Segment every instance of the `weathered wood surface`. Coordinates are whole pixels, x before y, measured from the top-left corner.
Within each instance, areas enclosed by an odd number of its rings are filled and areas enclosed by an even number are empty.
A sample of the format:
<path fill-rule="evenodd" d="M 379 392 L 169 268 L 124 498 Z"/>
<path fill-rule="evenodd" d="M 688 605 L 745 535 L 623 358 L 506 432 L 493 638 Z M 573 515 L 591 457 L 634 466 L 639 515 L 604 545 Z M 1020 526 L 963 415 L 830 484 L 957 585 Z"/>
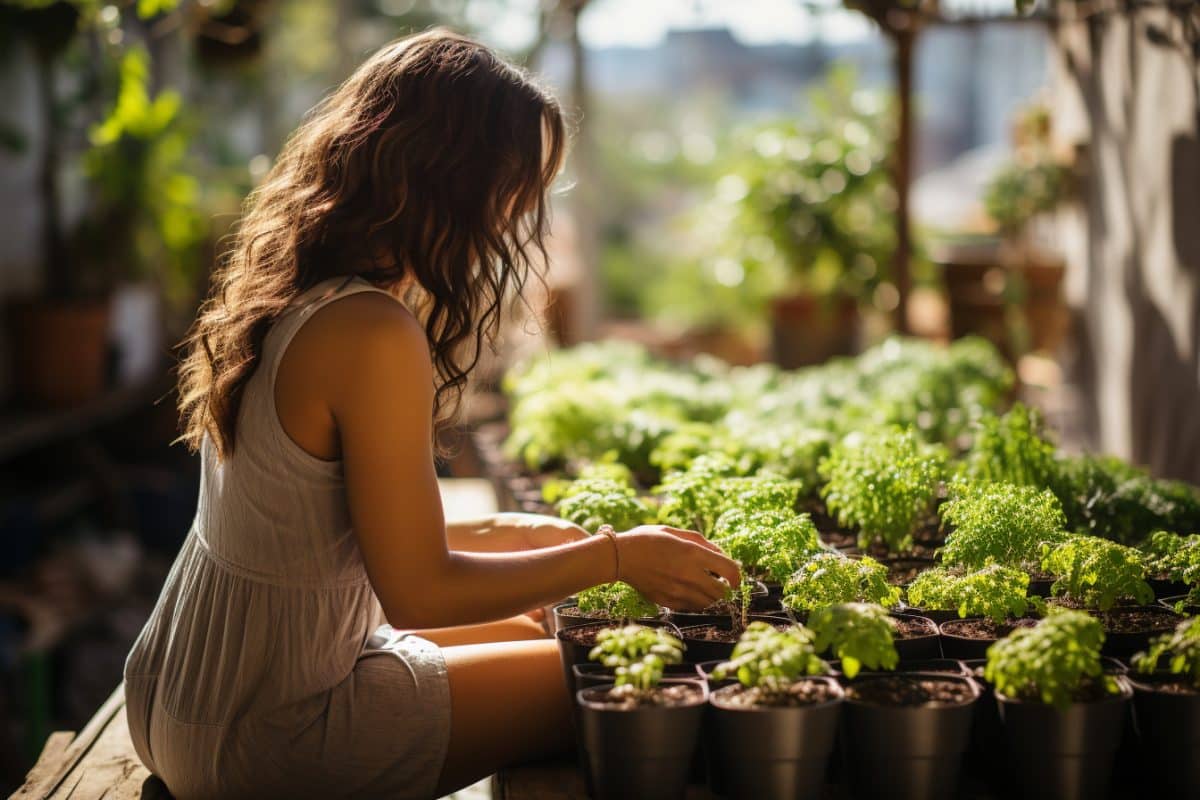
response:
<path fill-rule="evenodd" d="M 10 800 L 131 800 L 169 800 L 170 795 L 164 784 L 142 765 L 133 748 L 126 723 L 124 688 L 121 683 L 79 734 L 66 731 L 55 732 L 47 740 L 39 759 L 27 774 L 25 784 L 11 796 Z M 448 519 L 465 519 L 485 515 L 496 511 L 496 498 L 490 482 L 482 479 L 442 479 L 439 483 Z"/>
<path fill-rule="evenodd" d="M 581 774 L 573 762 L 540 763 L 503 770 L 492 779 L 493 800 L 591 800 L 585 788 Z M 694 785 L 688 789 L 686 800 L 715 800 L 716 796 L 702 786 Z"/>

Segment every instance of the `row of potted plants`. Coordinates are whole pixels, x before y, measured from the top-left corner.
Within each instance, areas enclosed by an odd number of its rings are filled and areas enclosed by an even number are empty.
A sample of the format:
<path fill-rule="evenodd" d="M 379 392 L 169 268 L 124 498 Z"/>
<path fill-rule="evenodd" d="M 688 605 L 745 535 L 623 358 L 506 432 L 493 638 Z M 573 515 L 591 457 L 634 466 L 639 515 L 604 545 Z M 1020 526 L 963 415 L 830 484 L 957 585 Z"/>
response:
<path fill-rule="evenodd" d="M 575 691 L 582 753 L 592 793 L 599 798 L 682 797 L 687 784 L 704 776 L 715 793 L 738 798 L 797 798 L 821 796 L 835 752 L 842 763 L 834 766 L 856 797 L 954 797 L 968 749 L 993 785 L 1022 797 L 1099 798 L 1108 797 L 1115 759 L 1124 736 L 1151 779 L 1181 798 L 1200 792 L 1200 771 L 1195 766 L 1200 734 L 1200 625 L 1188 618 L 1133 659 L 1135 673 L 1127 677 L 1122 665 L 1101 658 L 1104 631 L 1094 617 L 1071 609 L 1056 609 L 1033 627 L 1017 629 L 989 649 L 986 660 L 972 670 L 961 661 L 905 667 L 894 645 L 894 625 L 883 607 L 867 604 L 839 604 L 814 610 L 806 624 L 749 623 L 727 660 L 702 664 L 696 672 L 683 666 L 685 644 L 669 629 L 633 625 L 600 628 L 587 655 L 593 664 L 573 668 L 587 682 Z"/>

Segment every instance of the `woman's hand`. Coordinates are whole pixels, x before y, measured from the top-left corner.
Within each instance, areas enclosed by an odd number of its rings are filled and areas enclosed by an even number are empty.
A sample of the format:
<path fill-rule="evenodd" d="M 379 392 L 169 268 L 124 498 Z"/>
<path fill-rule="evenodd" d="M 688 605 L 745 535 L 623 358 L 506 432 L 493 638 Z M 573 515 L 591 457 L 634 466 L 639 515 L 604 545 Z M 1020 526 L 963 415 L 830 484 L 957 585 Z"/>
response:
<path fill-rule="evenodd" d="M 714 544 L 698 533 L 660 525 L 647 525 L 616 535 L 616 541 L 619 558 L 619 579 L 633 586 L 652 602 L 676 610 L 700 610 L 727 596 L 729 589 L 740 585 L 740 569 L 737 563 L 728 557 Z"/>

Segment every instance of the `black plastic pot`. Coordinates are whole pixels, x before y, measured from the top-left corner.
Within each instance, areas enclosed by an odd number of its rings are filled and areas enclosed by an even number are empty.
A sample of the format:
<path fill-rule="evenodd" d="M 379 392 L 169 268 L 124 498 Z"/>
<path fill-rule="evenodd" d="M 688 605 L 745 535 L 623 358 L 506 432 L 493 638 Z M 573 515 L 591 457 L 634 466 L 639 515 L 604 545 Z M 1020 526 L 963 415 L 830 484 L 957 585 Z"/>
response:
<path fill-rule="evenodd" d="M 728 660 L 732 655 L 736 642 L 719 642 L 693 638 L 688 634 L 693 634 L 700 628 L 711 625 L 723 630 L 732 630 L 733 622 L 729 616 L 697 627 L 693 626 L 680 628 L 680 635 L 685 645 L 684 660 L 691 663 Z M 764 621 L 777 626 L 788 626 L 794 623 L 788 618 L 783 616 L 773 615 L 751 614 L 748 619 L 752 621 Z"/>
<path fill-rule="evenodd" d="M 1156 689 L 1156 685 L 1166 680 L 1176 681 L 1187 677 L 1165 673 L 1150 674 L 1129 678 L 1133 691 L 1134 718 L 1142 780 L 1152 781 L 1163 797 L 1200 798 L 1200 694 L 1167 693 Z"/>
<path fill-rule="evenodd" d="M 678 800 L 684 797 L 690 770 L 708 697 L 708 691 L 704 682 L 696 681 L 696 701 L 681 706 L 645 706 L 630 710 L 621 710 L 596 701 L 609 687 L 594 687 L 576 693 L 581 725 L 581 741 L 585 753 L 591 794 L 597 800 Z"/>
<path fill-rule="evenodd" d="M 1026 591 L 1027 596 L 1047 598 L 1051 597 L 1051 587 L 1056 580 L 1053 578 L 1039 578 L 1031 575 L 1030 581 Z"/>
<path fill-rule="evenodd" d="M 971 622 L 978 621 L 984 618 L 973 617 L 960 620 L 950 620 L 939 625 L 939 631 L 941 639 L 943 657 L 969 661 L 986 658 L 988 648 L 995 642 L 997 638 L 976 638 L 960 635 L 953 632 L 956 622 Z"/>
<path fill-rule="evenodd" d="M 967 746 L 974 708 L 979 697 L 979 685 L 971 678 L 929 673 L 910 673 L 901 675 L 861 675 L 852 685 L 865 685 L 868 681 L 923 678 L 959 682 L 971 688 L 971 699 L 963 704 L 910 707 L 884 706 L 857 700 L 848 693 L 842 709 L 842 750 L 846 758 L 845 771 L 854 797 L 887 800 L 947 800 L 956 796 L 963 754 Z"/>
<path fill-rule="evenodd" d="M 995 693 L 1003 732 L 1004 774 L 1008 776 L 1014 795 L 1029 800 L 1102 800 L 1109 796 L 1115 756 L 1120 744 L 1132 691 L 1123 677 L 1118 677 L 1122 693 L 1111 698 L 1085 703 L 1074 703 L 1062 711 L 1042 703 L 1017 701 Z"/>
<path fill-rule="evenodd" d="M 1185 582 L 1159 578 L 1150 578 L 1145 581 L 1149 584 L 1154 593 L 1156 599 L 1186 594 L 1190 588 Z"/>
<path fill-rule="evenodd" d="M 741 687 L 727 687 L 712 694 L 706 722 L 705 747 L 708 759 L 710 784 L 715 792 L 740 800 L 793 800 L 820 797 L 830 755 L 834 746 L 843 691 L 835 680 L 825 677 L 810 677 L 801 680 L 825 683 L 834 694 L 831 699 L 817 704 L 793 707 L 747 707 L 722 703 L 723 699 Z"/>
<path fill-rule="evenodd" d="M 1170 609 L 1157 605 L 1153 606 L 1118 606 L 1106 612 L 1097 612 L 1105 628 L 1105 640 L 1101 650 L 1104 655 L 1122 659 L 1126 659 L 1134 654 L 1147 648 L 1149 640 L 1174 627 L 1183 617 Z M 1155 630 L 1132 632 L 1121 632 L 1111 631 L 1106 618 L 1137 611 L 1147 611 L 1165 618 L 1164 623 L 1170 622 L 1170 626 Z"/>
<path fill-rule="evenodd" d="M 608 622 L 593 622 L 586 625 L 571 626 L 559 630 L 556 634 L 563 669 L 569 695 L 573 697 L 577 690 L 573 666 L 590 663 L 588 656 L 594 644 L 583 645 L 566 638 L 568 631 L 582 632 L 590 630 L 596 632 L 602 629 L 620 623 Z M 652 627 L 664 627 L 669 629 L 674 635 L 678 636 L 679 632 L 674 626 L 662 621 L 648 621 L 639 623 Z"/>
<path fill-rule="evenodd" d="M 928 635 L 904 639 L 896 637 L 894 643 L 898 654 L 901 660 L 914 660 L 935 659 L 943 657 L 942 649 L 937 624 L 928 618 L 913 614 L 893 612 L 889 616 L 899 619 L 916 620 L 922 621 L 930 631 Z"/>
<path fill-rule="evenodd" d="M 932 609 L 916 607 L 901 603 L 898 609 L 902 613 L 910 614 L 925 617 L 933 621 L 939 625 L 943 622 L 960 618 L 956 609 Z"/>
<path fill-rule="evenodd" d="M 564 628 L 598 623 L 610 626 L 621 623 L 617 620 L 605 619 L 579 614 L 577 610 L 578 606 L 576 600 L 567 600 L 552 607 L 552 629 L 555 634 Z M 650 625 L 663 623 L 663 618 L 640 618 L 631 621 L 637 624 Z"/>
<path fill-rule="evenodd" d="M 963 676 L 968 677 L 972 676 L 971 670 L 966 667 L 962 661 L 950 658 L 933 658 L 935 659 L 901 660 L 894 671 L 899 672 L 928 672 Z"/>

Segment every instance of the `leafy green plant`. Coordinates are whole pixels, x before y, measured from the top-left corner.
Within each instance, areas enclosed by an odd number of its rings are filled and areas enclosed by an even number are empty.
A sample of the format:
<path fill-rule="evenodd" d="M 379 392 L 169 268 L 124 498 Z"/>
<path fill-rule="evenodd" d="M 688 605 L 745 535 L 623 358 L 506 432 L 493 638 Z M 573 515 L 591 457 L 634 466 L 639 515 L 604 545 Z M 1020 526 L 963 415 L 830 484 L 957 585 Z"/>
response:
<path fill-rule="evenodd" d="M 954 483 L 951 499 L 940 510 L 942 520 L 955 528 L 947 537 L 941 552 L 943 562 L 973 569 L 982 568 L 990 561 L 1027 570 L 1037 568 L 1041 555 L 1041 544 L 1061 542 L 1068 536 L 1064 529 L 1065 519 L 1060 504 L 1051 491 L 1033 487 L 1002 483 L 964 484 Z"/>
<path fill-rule="evenodd" d="M 729 660 L 718 665 L 711 674 L 718 681 L 734 675 L 743 686 L 757 691 L 761 702 L 769 704 L 772 697 L 785 694 L 790 686 L 801 677 L 827 673 L 828 665 L 817 655 L 812 632 L 803 626 L 797 625 L 780 630 L 765 622 L 757 621 L 749 624 L 739 639 Z"/>
<path fill-rule="evenodd" d="M 839 603 L 868 602 L 890 607 L 900 600 L 901 590 L 887 582 L 887 567 L 867 555 L 854 560 L 839 553 L 822 552 L 811 557 L 785 582 L 783 605 L 795 610 L 810 610 Z"/>
<path fill-rule="evenodd" d="M 636 491 L 628 486 L 606 478 L 589 478 L 554 485 L 548 484 L 543 491 L 544 497 L 554 502 L 556 510 L 560 516 L 582 527 L 590 533 L 595 533 L 601 525 L 609 524 L 618 530 L 626 530 L 651 521 L 655 513 L 649 505 L 638 497 Z"/>
<path fill-rule="evenodd" d="M 986 617 L 999 624 L 1011 617 L 1022 617 L 1038 599 L 1026 597 L 1030 575 L 1019 569 L 990 562 L 978 570 L 969 572 L 945 567 L 936 567 L 922 572 L 906 589 L 908 602 L 915 607 L 932 610 L 954 610 L 962 617 Z"/>
<path fill-rule="evenodd" d="M 1164 656 L 1168 657 L 1168 668 L 1170 672 L 1182 676 L 1200 690 L 1200 623 L 1195 616 L 1182 621 L 1172 632 L 1163 634 L 1151 640 L 1147 651 L 1137 653 L 1132 660 L 1132 665 L 1138 673 L 1152 673 L 1158 670 L 1158 664 Z"/>
<path fill-rule="evenodd" d="M 720 545 L 729 556 L 739 561 L 750 574 L 763 579 L 781 583 L 787 580 L 808 557 L 822 549 L 817 530 L 808 514 L 798 514 L 792 511 L 746 511 L 736 508 L 723 514 L 714 528 L 713 541 Z"/>
<path fill-rule="evenodd" d="M 1140 549 L 1145 555 L 1148 576 L 1185 583 L 1192 587 L 1200 583 L 1200 535 L 1195 534 L 1183 536 L 1167 531 L 1154 531 Z"/>
<path fill-rule="evenodd" d="M 841 603 L 816 609 L 808 616 L 807 627 L 814 633 L 814 647 L 819 654 L 831 650 L 841 661 L 841 669 L 848 679 L 853 679 L 862 668 L 893 670 L 898 662 L 898 654 L 894 646 L 893 624 L 886 609 L 879 605 L 864 603 Z"/>
<path fill-rule="evenodd" d="M 1100 621 L 1087 613 L 1055 608 L 1047 617 L 1031 628 L 1019 628 L 989 647 L 984 676 L 998 692 L 1010 698 L 1066 708 L 1090 685 L 1096 684 L 1109 693 L 1116 693 L 1118 688 L 1114 680 L 1103 672 L 1100 652 L 1105 636 Z"/>
<path fill-rule="evenodd" d="M 971 447 L 964 456 L 959 471 L 968 481 L 1005 483 L 1043 488 L 1054 484 L 1059 469 L 1053 444 L 1043 437 L 1040 417 L 1037 412 L 1017 402 L 1009 412 L 999 417 L 988 413 L 978 420 Z"/>
<path fill-rule="evenodd" d="M 647 691 L 661 683 L 665 665 L 681 663 L 684 649 L 682 642 L 661 628 L 652 628 L 636 624 L 617 628 L 604 628 L 597 633 L 596 644 L 589 654 L 589 659 L 614 670 L 616 687 L 629 686 L 632 690 Z"/>
<path fill-rule="evenodd" d="M 598 613 L 609 619 L 622 620 L 657 618 L 661 612 L 658 606 L 648 600 L 633 587 L 626 583 L 618 581 L 599 585 L 581 591 L 578 596 L 577 604 L 580 611 L 589 614 Z"/>
<path fill-rule="evenodd" d="M 820 472 L 827 482 L 821 493 L 830 512 L 836 515 L 840 525 L 858 527 L 860 547 L 866 548 L 877 536 L 892 551 L 911 550 L 913 532 L 932 509 L 944 468 L 944 458 L 939 451 L 922 443 L 913 429 L 890 428 L 867 436 L 852 435 L 839 442 L 820 466 Z"/>
<path fill-rule="evenodd" d="M 716 521 L 723 513 L 732 509 L 751 511 L 779 510 L 788 511 L 794 508 L 801 488 L 801 483 L 772 475 L 739 476 L 733 459 L 720 454 L 708 454 L 696 458 L 687 471 L 668 474 L 654 492 L 661 495 L 658 518 L 663 523 L 711 535 Z"/>
<path fill-rule="evenodd" d="M 1073 536 L 1065 541 L 1055 544 L 1047 543 L 1042 545 L 1042 569 L 1057 578 L 1051 588 L 1052 595 L 1064 596 L 1089 608 L 1108 610 L 1120 599 L 1133 599 L 1142 604 L 1150 603 L 1155 598 L 1152 589 L 1146 582 L 1146 565 L 1142 552 L 1098 537 L 1086 536 Z"/>

